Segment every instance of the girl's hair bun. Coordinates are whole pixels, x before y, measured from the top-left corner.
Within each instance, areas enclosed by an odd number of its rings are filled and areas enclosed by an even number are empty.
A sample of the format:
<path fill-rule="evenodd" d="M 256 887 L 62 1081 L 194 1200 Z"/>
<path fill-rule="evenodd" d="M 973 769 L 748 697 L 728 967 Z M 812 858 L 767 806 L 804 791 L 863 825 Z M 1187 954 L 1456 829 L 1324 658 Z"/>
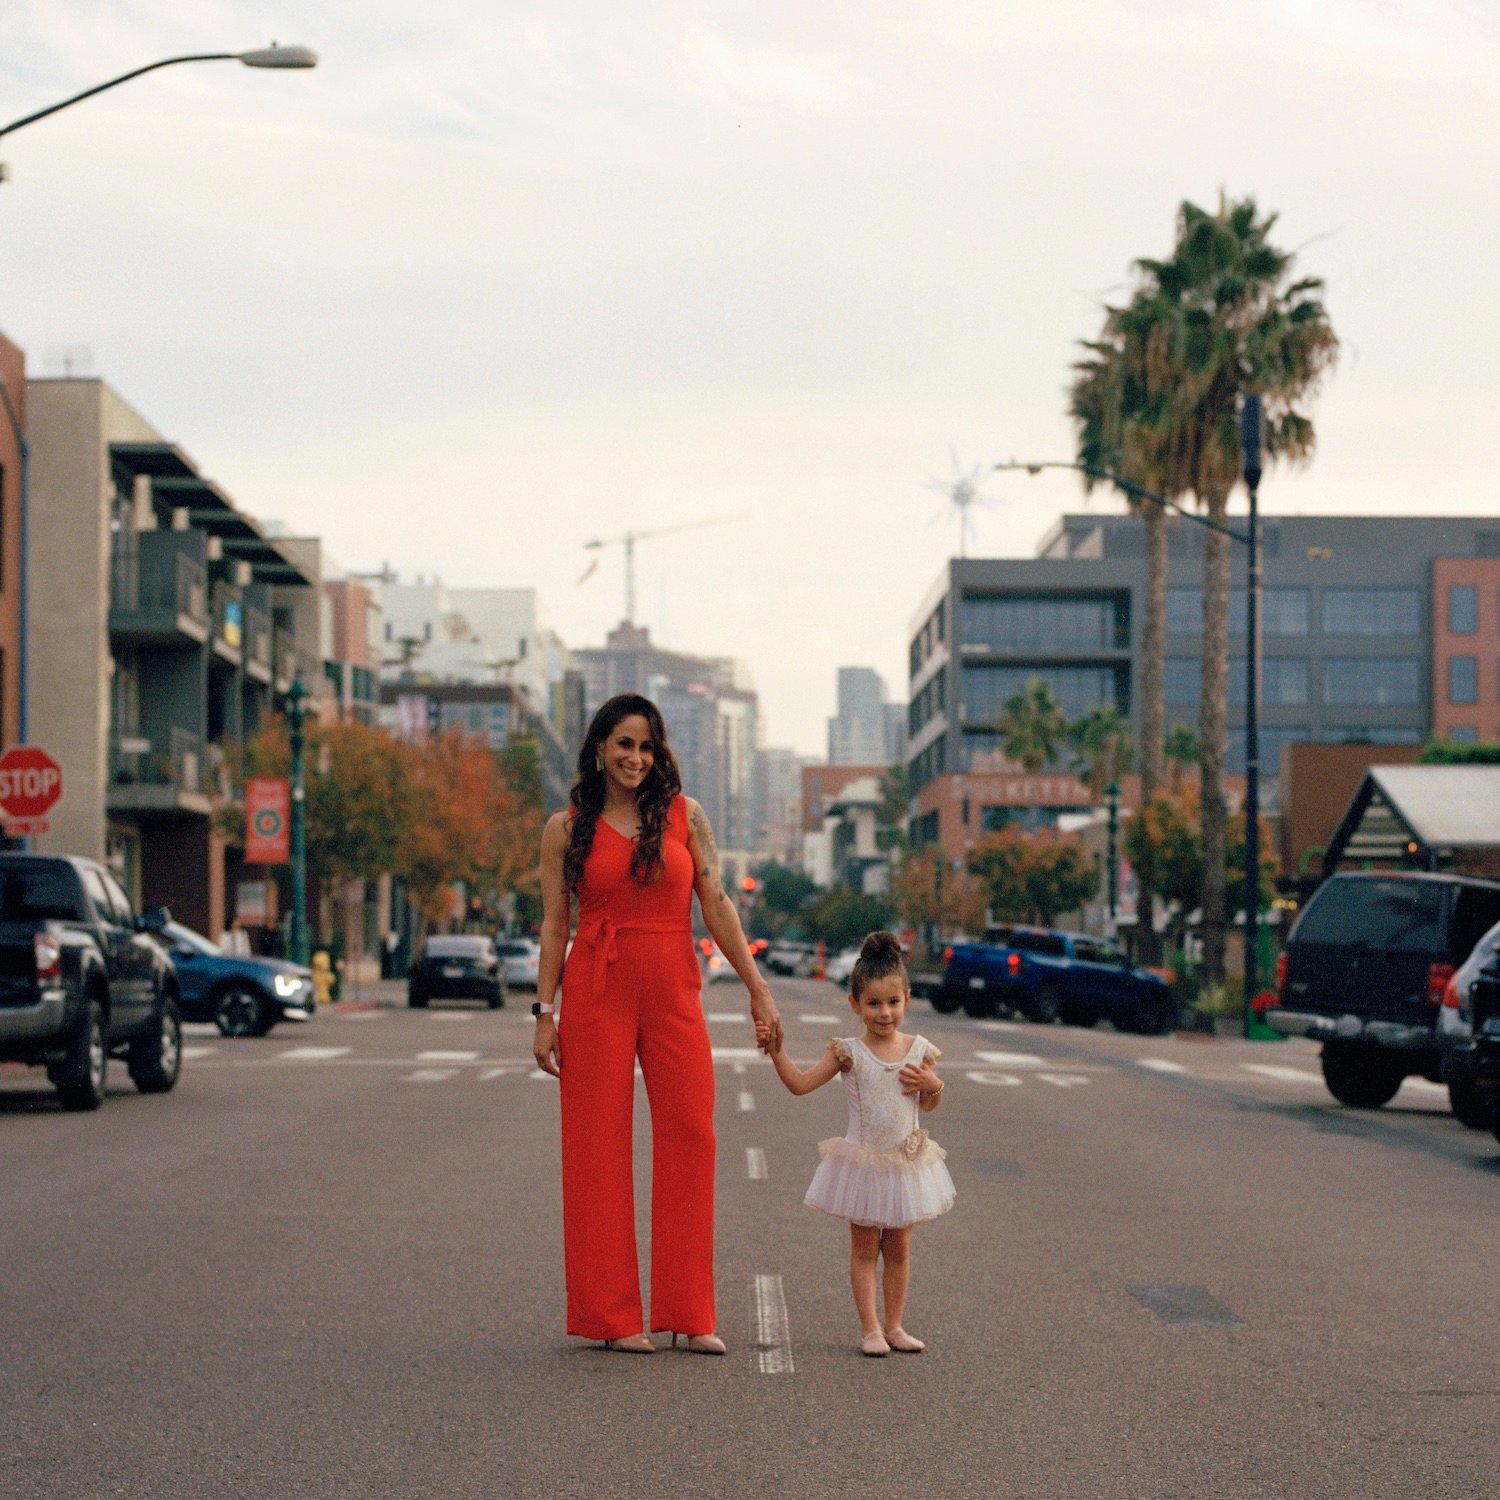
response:
<path fill-rule="evenodd" d="M 902 946 L 898 937 L 892 932 L 882 930 L 869 933 L 863 941 L 859 957 L 861 961 L 885 964 L 902 961 Z"/>
<path fill-rule="evenodd" d="M 910 988 L 900 939 L 893 933 L 884 930 L 871 933 L 864 939 L 858 960 L 853 967 L 850 977 L 850 994 L 858 1000 L 868 982 L 898 975 L 908 995 Z"/>

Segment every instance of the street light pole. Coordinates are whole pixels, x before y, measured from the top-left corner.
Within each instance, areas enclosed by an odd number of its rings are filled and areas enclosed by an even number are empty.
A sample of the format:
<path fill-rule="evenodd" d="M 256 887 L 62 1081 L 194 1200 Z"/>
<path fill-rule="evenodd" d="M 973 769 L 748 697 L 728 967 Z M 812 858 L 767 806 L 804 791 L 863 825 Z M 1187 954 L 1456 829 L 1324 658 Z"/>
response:
<path fill-rule="evenodd" d="M 30 445 L 17 409 L 2 373 L 0 373 L 0 398 L 19 450 L 19 514 L 18 603 L 17 722 L 18 744 L 28 744 L 29 722 L 28 693 L 28 556 Z"/>
<path fill-rule="evenodd" d="M 298 677 L 294 679 L 287 696 L 287 715 L 290 734 L 291 762 L 291 818 L 290 835 L 292 912 L 289 937 L 290 957 L 294 963 L 305 965 L 308 961 L 306 866 L 304 727 L 306 690 Z"/>
<path fill-rule="evenodd" d="M 314 68 L 318 61 L 317 54 L 309 48 L 298 46 L 273 46 L 266 48 L 237 53 L 223 52 L 174 56 L 132 70 L 0 127 L 0 138 L 79 102 L 150 72 L 176 64 L 221 60 L 236 60 L 249 67 L 280 70 Z"/>
<path fill-rule="evenodd" d="M 1261 679 L 1261 646 L 1260 613 L 1262 586 L 1258 506 L 1258 487 L 1262 474 L 1262 451 L 1264 436 L 1264 413 L 1260 395 L 1247 394 L 1239 417 L 1243 474 L 1249 497 L 1248 528 L 1246 759 L 1244 897 L 1244 1027 L 1247 1038 L 1253 1031 L 1253 1003 L 1258 990 L 1258 955 L 1260 904 L 1259 874 L 1259 710 Z"/>
<path fill-rule="evenodd" d="M 1112 778 L 1105 790 L 1108 810 L 1107 833 L 1107 918 L 1110 936 L 1115 937 L 1117 929 L 1118 890 L 1118 855 L 1117 851 L 1119 784 Z M 1139 953 L 1139 937 L 1137 943 L 1137 953 Z"/>

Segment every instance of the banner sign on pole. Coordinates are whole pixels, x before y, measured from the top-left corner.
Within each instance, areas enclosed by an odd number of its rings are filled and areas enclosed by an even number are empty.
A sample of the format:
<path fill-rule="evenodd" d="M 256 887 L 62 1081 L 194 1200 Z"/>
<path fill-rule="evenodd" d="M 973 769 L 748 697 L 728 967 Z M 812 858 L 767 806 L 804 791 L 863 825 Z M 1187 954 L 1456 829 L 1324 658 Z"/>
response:
<path fill-rule="evenodd" d="M 248 863 L 283 864 L 290 862 L 290 781 L 285 778 L 251 778 L 246 780 L 245 793 L 246 820 L 244 861 Z"/>

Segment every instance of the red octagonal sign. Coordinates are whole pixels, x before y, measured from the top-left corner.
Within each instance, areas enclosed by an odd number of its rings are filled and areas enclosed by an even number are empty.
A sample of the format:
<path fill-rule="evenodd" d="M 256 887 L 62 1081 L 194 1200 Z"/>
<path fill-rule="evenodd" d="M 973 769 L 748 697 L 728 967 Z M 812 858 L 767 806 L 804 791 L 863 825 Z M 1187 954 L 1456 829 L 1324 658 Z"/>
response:
<path fill-rule="evenodd" d="M 43 818 L 58 800 L 62 790 L 62 772 L 56 761 L 45 751 L 35 746 L 17 746 L 7 749 L 0 757 L 0 807 L 9 818 L 23 820 Z"/>

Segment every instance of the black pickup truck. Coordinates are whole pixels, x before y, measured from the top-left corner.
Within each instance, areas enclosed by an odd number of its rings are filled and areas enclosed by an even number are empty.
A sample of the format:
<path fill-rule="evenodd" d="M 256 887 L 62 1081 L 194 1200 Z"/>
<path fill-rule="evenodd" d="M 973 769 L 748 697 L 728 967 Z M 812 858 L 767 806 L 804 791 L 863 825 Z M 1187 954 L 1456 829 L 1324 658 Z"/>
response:
<path fill-rule="evenodd" d="M 136 1088 L 147 1093 L 170 1091 L 178 1079 L 181 1053 L 181 1024 L 176 1000 L 177 984 L 171 960 L 144 933 L 167 920 L 164 908 L 138 917 L 121 887 L 103 866 L 83 858 L 0 852 L 0 1060 L 45 1067 L 65 1109 L 95 1109 L 104 1099 L 108 1059 L 123 1056 Z"/>

